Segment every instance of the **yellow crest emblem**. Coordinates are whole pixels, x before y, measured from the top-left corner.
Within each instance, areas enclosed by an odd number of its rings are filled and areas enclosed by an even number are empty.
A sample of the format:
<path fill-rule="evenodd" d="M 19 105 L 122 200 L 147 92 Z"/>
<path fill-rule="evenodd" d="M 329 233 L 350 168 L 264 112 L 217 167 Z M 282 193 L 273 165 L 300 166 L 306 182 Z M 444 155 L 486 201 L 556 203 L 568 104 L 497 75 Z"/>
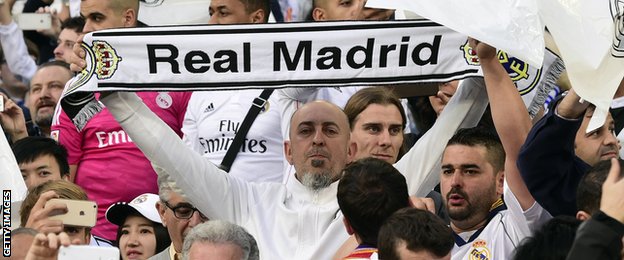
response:
<path fill-rule="evenodd" d="M 487 243 L 483 240 L 479 239 L 475 241 L 472 244 L 469 257 L 470 260 L 490 260 L 491 258 L 491 253 L 488 247 L 487 248 Z"/>

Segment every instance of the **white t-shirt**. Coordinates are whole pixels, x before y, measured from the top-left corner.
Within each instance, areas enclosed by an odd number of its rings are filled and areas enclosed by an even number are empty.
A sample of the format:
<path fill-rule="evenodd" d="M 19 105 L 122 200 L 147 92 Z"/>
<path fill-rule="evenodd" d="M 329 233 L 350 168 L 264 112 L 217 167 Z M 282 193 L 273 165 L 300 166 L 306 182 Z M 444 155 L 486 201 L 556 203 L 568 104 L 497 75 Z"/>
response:
<path fill-rule="evenodd" d="M 194 92 L 189 102 L 183 125 L 184 141 L 190 148 L 199 153 L 216 165 L 220 165 L 238 130 L 248 112 L 253 100 L 261 94 L 262 90 L 249 90 L 219 91 Z M 281 116 L 276 92 L 273 92 L 260 114 L 256 117 L 234 162 L 229 173 L 234 176 L 251 182 L 281 182 L 285 161 L 282 136 L 279 130 Z M 260 175 L 258 169 L 263 169 Z"/>
<path fill-rule="evenodd" d="M 511 259 L 513 251 L 525 237 L 531 236 L 534 230 L 538 228 L 552 216 L 536 202 L 532 207 L 523 212 L 519 203 L 509 188 L 505 184 L 504 193 L 504 198 L 507 209 L 497 212 L 495 216 L 489 221 L 480 233 L 476 234 L 479 231 L 470 231 L 461 233 L 456 236 L 456 241 L 452 253 L 452 259 Z M 475 233 L 477 238 L 470 239 Z"/>

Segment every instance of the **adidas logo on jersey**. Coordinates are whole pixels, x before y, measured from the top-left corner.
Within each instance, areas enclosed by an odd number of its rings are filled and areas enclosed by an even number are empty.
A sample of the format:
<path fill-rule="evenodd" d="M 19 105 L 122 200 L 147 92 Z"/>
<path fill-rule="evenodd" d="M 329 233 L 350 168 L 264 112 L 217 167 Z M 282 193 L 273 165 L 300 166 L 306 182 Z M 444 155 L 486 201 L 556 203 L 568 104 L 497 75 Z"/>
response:
<path fill-rule="evenodd" d="M 206 113 L 214 111 L 214 104 L 212 103 L 210 103 L 206 108 L 204 111 L 204 113 Z"/>

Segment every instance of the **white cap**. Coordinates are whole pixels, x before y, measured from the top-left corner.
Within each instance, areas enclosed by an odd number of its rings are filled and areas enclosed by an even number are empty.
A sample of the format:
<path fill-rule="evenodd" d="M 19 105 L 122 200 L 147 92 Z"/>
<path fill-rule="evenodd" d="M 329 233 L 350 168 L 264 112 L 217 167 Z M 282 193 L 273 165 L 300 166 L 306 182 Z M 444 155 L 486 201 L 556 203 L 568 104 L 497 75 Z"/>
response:
<path fill-rule="evenodd" d="M 140 195 L 134 199 L 129 203 L 123 202 L 118 202 L 110 206 L 105 213 L 106 219 L 110 222 L 119 226 L 122 225 L 126 218 L 131 214 L 138 214 L 154 222 L 161 223 L 160 217 L 156 208 L 156 204 L 159 200 L 159 196 L 155 194 L 146 193 L 141 195 Z"/>

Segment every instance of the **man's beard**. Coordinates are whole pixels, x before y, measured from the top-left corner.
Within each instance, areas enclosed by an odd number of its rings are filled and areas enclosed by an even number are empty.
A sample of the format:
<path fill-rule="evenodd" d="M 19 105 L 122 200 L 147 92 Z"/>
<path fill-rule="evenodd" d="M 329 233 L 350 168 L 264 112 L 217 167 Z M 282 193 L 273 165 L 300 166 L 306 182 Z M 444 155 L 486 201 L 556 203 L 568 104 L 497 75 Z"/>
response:
<path fill-rule="evenodd" d="M 484 189 L 479 193 L 472 196 L 476 198 L 473 202 L 476 202 L 471 204 L 471 198 L 463 190 L 454 188 L 447 194 L 447 202 L 450 194 L 455 193 L 460 194 L 466 202 L 466 206 L 462 208 L 455 208 L 451 209 L 450 205 L 446 205 L 448 213 L 450 219 L 457 221 L 462 221 L 467 220 L 480 214 L 483 214 L 489 211 L 494 201 L 489 201 L 487 198 L 491 196 L 491 194 L 496 192 L 496 187 L 492 185 L 492 186 Z"/>
<path fill-rule="evenodd" d="M 319 172 L 315 173 L 307 171 L 308 172 L 304 172 L 301 181 L 302 184 L 310 189 L 315 192 L 317 192 L 322 189 L 330 186 L 333 181 L 332 175 L 329 170 L 322 170 Z"/>
<path fill-rule="evenodd" d="M 40 127 L 48 128 L 51 127 L 53 116 L 53 114 L 36 114 L 34 120 L 35 124 Z"/>

